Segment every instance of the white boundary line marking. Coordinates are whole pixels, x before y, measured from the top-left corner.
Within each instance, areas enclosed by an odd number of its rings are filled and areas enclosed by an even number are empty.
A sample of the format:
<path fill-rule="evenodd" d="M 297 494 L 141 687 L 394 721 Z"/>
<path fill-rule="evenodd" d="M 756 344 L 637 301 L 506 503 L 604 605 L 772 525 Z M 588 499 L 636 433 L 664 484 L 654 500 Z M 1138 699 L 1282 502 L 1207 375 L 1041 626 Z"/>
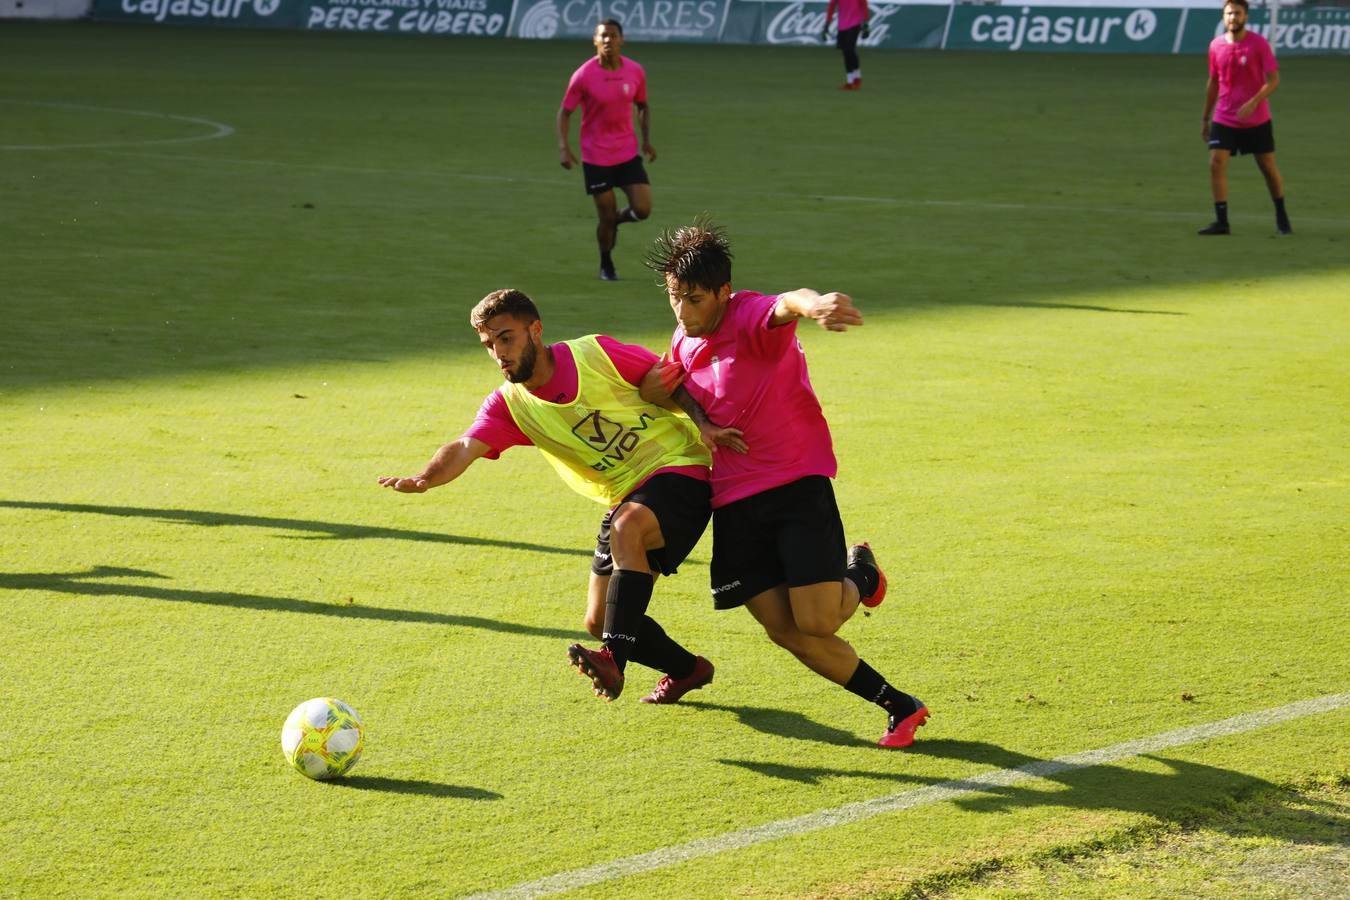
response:
<path fill-rule="evenodd" d="M 1078 769 L 1092 767 L 1211 738 L 1230 736 L 1312 715 L 1350 707 L 1350 692 L 1303 700 L 1284 706 L 1240 715 L 1213 723 L 1187 727 L 1098 749 L 994 771 L 768 823 L 554 875 L 500 890 L 472 895 L 471 900 L 541 897 L 665 868 L 684 862 L 783 838 L 854 823 L 884 814 L 949 800 L 1030 779 L 1046 777 Z"/>
<path fill-rule="evenodd" d="M 56 102 L 21 100 L 0 98 L 0 103 L 4 103 L 127 115 L 171 120 L 206 126 L 211 129 L 211 133 L 178 138 L 152 139 L 132 141 L 104 142 L 40 145 L 0 145 L 0 150 L 23 151 L 39 150 L 94 149 L 188 143 L 223 138 L 235 133 L 233 127 L 209 119 L 145 111 Z"/>

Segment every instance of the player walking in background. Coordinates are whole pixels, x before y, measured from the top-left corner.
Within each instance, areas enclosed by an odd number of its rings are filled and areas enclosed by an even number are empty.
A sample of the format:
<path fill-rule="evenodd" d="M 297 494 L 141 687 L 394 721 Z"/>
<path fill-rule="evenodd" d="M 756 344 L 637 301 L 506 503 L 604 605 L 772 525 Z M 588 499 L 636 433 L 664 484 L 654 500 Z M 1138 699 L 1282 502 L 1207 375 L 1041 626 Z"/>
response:
<path fill-rule="evenodd" d="M 1202 124 L 1202 136 L 1210 150 L 1209 168 L 1216 215 L 1215 221 L 1198 232 L 1202 235 L 1226 235 L 1230 233 L 1228 218 L 1228 166 L 1233 154 L 1252 154 L 1265 180 L 1275 207 L 1277 231 L 1281 234 L 1292 234 L 1292 227 L 1286 211 L 1282 178 L 1276 165 L 1273 127 L 1267 99 L 1279 85 L 1278 63 L 1269 44 L 1261 35 L 1247 30 L 1248 0 L 1227 0 L 1223 8 L 1225 33 L 1211 41 L 1208 53 L 1209 73 Z"/>
<path fill-rule="evenodd" d="M 856 50 L 860 35 L 863 39 L 870 36 L 868 0 L 829 0 L 825 21 L 821 36 L 822 41 L 827 41 L 830 23 L 838 9 L 838 26 L 836 46 L 842 51 L 846 78 L 841 90 L 859 90 L 861 86 L 860 61 Z"/>
<path fill-rule="evenodd" d="M 675 703 L 684 693 L 712 682 L 714 665 L 677 644 L 647 612 L 656 574 L 673 574 L 700 538 L 710 517 L 709 454 L 695 425 L 667 408 L 642 401 L 638 387 L 653 371 L 658 357 L 647 349 L 595 335 L 550 345 L 542 343 L 542 322 L 534 302 L 519 290 L 505 289 L 491 293 L 472 309 L 471 321 L 484 347 L 505 376 L 505 383 L 485 399 L 472 425 L 460 438 L 441 447 L 418 475 L 404 477 L 382 476 L 378 483 L 403 493 L 419 493 L 454 480 L 480 457 L 495 458 L 512 446 L 535 444 L 571 488 L 610 507 L 602 520 L 591 570 L 585 628 L 605 643 L 600 652 L 574 645 L 568 650 L 575 664 L 591 677 L 597 694 L 613 700 L 622 689 L 628 659 L 666 673 L 644 703 Z M 740 447 L 735 430 L 714 429 L 696 408 L 706 440 Z"/>
<path fill-rule="evenodd" d="M 593 41 L 597 55 L 573 72 L 555 120 L 562 168 L 569 169 L 578 163 L 570 144 L 570 114 L 579 106 L 583 109 L 580 130 L 581 157 L 586 191 L 593 199 L 598 217 L 596 234 L 600 255 L 600 279 L 611 281 L 618 279 L 611 255 L 621 223 L 645 220 L 651 213 L 651 191 L 641 155 L 651 162 L 657 158 L 649 139 L 650 117 L 644 68 L 635 62 L 620 55 L 624 40 L 621 23 L 608 18 L 596 26 Z M 640 155 L 633 127 L 632 107 L 636 107 L 642 138 Z M 614 187 L 623 191 L 629 205 L 617 210 Z"/>
<path fill-rule="evenodd" d="M 717 610 L 745 606 L 773 640 L 818 674 L 888 711 L 888 728 L 879 742 L 882 747 L 906 747 L 930 714 L 920 700 L 892 686 L 835 633 L 861 604 L 876 607 L 885 597 L 886 581 L 866 543 L 848 550 L 831 480 L 838 472 L 829 429 L 809 380 L 805 358 L 796 334 L 796 319 L 810 318 L 832 332 L 863 324 L 848 295 L 799 290 L 773 296 L 731 289 L 731 251 L 721 229 L 704 222 L 660 235 L 646 262 L 662 275 L 677 322 L 666 386 L 680 382 L 714 421 L 724 421 L 743 435 L 749 452 L 734 455 L 715 450 L 712 472 L 713 540 L 712 593 Z"/>

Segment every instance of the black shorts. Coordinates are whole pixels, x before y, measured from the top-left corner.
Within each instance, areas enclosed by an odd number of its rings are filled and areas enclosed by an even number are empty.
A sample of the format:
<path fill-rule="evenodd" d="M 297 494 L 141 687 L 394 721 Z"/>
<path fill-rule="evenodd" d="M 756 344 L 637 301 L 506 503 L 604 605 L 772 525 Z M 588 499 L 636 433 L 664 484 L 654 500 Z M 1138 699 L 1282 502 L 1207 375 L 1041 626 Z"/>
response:
<path fill-rule="evenodd" d="M 610 550 L 610 525 L 615 511 L 626 502 L 637 502 L 653 511 L 661 528 L 665 546 L 648 552 L 648 562 L 653 572 L 672 576 L 701 538 L 711 515 L 709 482 L 674 473 L 664 473 L 653 476 L 607 513 L 602 520 L 591 568 L 593 573 L 604 576 L 612 574 L 614 566 Z"/>
<path fill-rule="evenodd" d="M 829 477 L 811 476 L 737 501 L 713 511 L 713 555 L 710 570 L 714 608 L 728 609 L 740 606 L 762 592 L 783 584 L 792 587 L 843 580 L 847 562 L 844 531 Z"/>
<path fill-rule="evenodd" d="M 1208 146 L 1212 150 L 1220 149 L 1229 151 L 1232 155 L 1273 153 L 1275 149 L 1272 121 L 1268 120 L 1263 124 L 1248 128 L 1239 128 L 1215 122 L 1210 123 Z"/>
<path fill-rule="evenodd" d="M 650 184 L 640 154 L 626 162 L 612 166 L 601 166 L 583 162 L 582 166 L 587 195 L 594 195 L 606 192 L 618 187 L 636 184 Z"/>

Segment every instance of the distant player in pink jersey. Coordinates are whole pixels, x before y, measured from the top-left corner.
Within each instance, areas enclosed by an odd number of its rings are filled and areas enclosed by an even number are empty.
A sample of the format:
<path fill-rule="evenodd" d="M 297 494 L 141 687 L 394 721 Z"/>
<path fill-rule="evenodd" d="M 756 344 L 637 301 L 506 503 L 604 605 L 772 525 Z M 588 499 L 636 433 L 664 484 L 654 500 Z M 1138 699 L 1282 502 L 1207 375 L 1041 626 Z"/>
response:
<path fill-rule="evenodd" d="M 1252 154 L 1265 180 L 1275 208 L 1277 233 L 1292 234 L 1292 227 L 1285 208 L 1283 182 L 1276 164 L 1272 121 L 1267 98 L 1278 87 L 1280 80 L 1277 61 L 1269 44 L 1261 35 L 1247 30 L 1248 0 L 1227 0 L 1223 8 L 1225 33 L 1212 41 L 1208 50 L 1209 70 L 1202 124 L 1202 136 L 1210 150 L 1209 168 L 1216 215 L 1215 221 L 1198 232 L 1202 235 L 1228 235 L 1228 163 L 1233 154 Z"/>
<path fill-rule="evenodd" d="M 577 69 L 571 77 L 556 118 L 561 166 L 570 170 L 578 163 L 570 144 L 570 116 L 579 105 L 583 111 L 580 128 L 581 158 L 586 192 L 593 198 L 598 218 L 596 233 L 600 254 L 600 279 L 610 281 L 617 280 L 612 254 L 620 224 L 645 220 L 651 213 L 650 183 L 641 158 L 644 153 L 649 163 L 656 159 L 656 152 L 649 139 L 650 121 L 645 72 L 641 65 L 620 55 L 624 40 L 621 24 L 613 18 L 597 24 L 593 40 L 597 55 Z M 636 107 L 642 137 L 640 154 L 633 128 L 633 108 Z M 614 187 L 623 191 L 629 205 L 617 210 Z"/>
<path fill-rule="evenodd" d="M 872 608 L 884 599 L 887 584 L 867 543 L 847 547 L 831 481 L 837 470 L 829 429 L 809 380 L 805 358 L 796 331 L 796 320 L 805 317 L 834 332 L 863 324 L 849 296 L 801 289 L 773 296 L 731 289 L 731 251 L 721 229 L 705 222 L 660 235 L 646 262 L 663 277 L 678 325 L 672 338 L 668 385 L 681 384 L 714 422 L 739 430 L 749 451 L 735 454 L 716 449 L 712 466 L 713 554 L 710 571 L 715 609 L 745 606 L 773 640 L 818 674 L 888 711 L 888 728 L 879 742 L 882 747 L 908 747 L 930 714 L 920 700 L 893 687 L 835 633 L 861 603 Z"/>
<path fill-rule="evenodd" d="M 860 37 L 865 38 L 870 36 L 868 0 L 829 0 L 821 40 L 827 41 L 830 24 L 837 10 L 838 18 L 836 45 L 842 52 L 846 77 L 841 90 L 861 90 L 860 61 L 856 49 Z"/>
<path fill-rule="evenodd" d="M 574 665 L 590 678 L 597 695 L 613 700 L 622 691 L 626 661 L 636 661 L 666 674 L 643 702 L 667 704 L 713 681 L 714 665 L 677 644 L 646 611 L 657 574 L 673 574 L 699 540 L 710 516 L 709 453 L 703 441 L 743 447 L 734 430 L 714 429 L 683 394 L 676 399 L 701 419 L 701 429 L 666 407 L 642 401 L 639 387 L 647 376 L 655 379 L 656 354 L 600 335 L 545 345 L 538 309 L 527 295 L 509 288 L 488 294 L 473 310 L 470 321 L 506 382 L 485 399 L 473 424 L 460 438 L 442 446 L 416 476 L 380 476 L 379 484 L 403 493 L 420 493 L 455 480 L 481 457 L 494 459 L 511 446 L 536 445 L 571 488 L 609 507 L 601 522 L 591 566 L 585 628 L 605 643 L 599 652 L 574 644 L 568 651 Z M 502 493 L 512 497 L 510 510 L 526 514 L 529 504 L 507 487 Z"/>

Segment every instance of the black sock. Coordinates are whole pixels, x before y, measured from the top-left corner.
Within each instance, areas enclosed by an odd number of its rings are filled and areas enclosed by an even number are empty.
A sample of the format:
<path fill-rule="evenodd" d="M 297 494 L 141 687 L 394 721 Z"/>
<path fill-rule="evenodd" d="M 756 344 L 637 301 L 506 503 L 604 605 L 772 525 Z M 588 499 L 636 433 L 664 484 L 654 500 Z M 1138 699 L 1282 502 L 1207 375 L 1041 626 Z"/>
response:
<path fill-rule="evenodd" d="M 1224 202 L 1217 202 L 1214 204 L 1217 222 L 1224 225 L 1228 224 L 1228 205 L 1225 200 Z"/>
<path fill-rule="evenodd" d="M 600 254 L 602 270 L 612 271 L 615 268 L 609 251 L 602 251 Z"/>
<path fill-rule="evenodd" d="M 664 673 L 675 679 L 686 678 L 693 673 L 696 662 L 696 656 L 667 635 L 659 623 L 649 616 L 644 616 L 639 626 L 636 645 L 629 654 L 629 660 Z"/>
<path fill-rule="evenodd" d="M 637 642 L 641 621 L 644 617 L 653 591 L 654 579 L 651 573 L 620 569 L 613 572 L 606 597 L 606 609 L 602 640 L 611 653 L 621 672 L 630 657 Z"/>
<path fill-rule="evenodd" d="M 861 598 L 865 599 L 871 597 L 877 589 L 879 584 L 879 572 L 875 566 L 864 563 L 858 563 L 846 569 L 846 577 L 854 583 L 858 590 Z"/>
<path fill-rule="evenodd" d="M 1289 221 L 1285 206 L 1284 198 L 1280 197 L 1273 200 L 1276 212 L 1276 219 L 1278 224 L 1287 226 Z"/>
<path fill-rule="evenodd" d="M 904 718 L 916 712 L 920 705 L 916 698 L 890 686 L 883 677 L 864 661 L 860 659 L 857 668 L 845 686 L 847 690 L 886 709 L 890 714 L 898 719 Z"/>

